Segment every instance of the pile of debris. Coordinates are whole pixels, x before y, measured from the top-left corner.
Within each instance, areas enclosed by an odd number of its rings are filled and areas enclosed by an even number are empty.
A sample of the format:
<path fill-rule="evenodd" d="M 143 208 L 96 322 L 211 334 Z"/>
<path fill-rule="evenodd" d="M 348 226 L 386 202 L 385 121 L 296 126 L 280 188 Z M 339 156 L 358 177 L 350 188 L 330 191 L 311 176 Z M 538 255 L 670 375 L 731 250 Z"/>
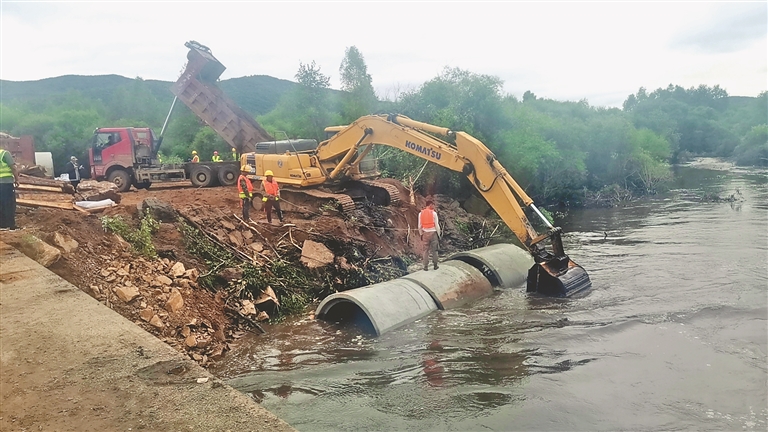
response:
<path fill-rule="evenodd" d="M 19 174 L 19 186 L 17 192 L 17 205 L 28 207 L 43 207 L 82 211 L 88 213 L 99 211 L 112 206 L 120 202 L 121 198 L 116 186 L 112 182 L 89 180 L 82 180 L 76 190 L 70 182 L 22 174 Z M 83 204 L 87 202 L 92 204 L 98 201 L 99 205 Z"/>
<path fill-rule="evenodd" d="M 52 179 L 43 178 L 20 174 L 17 200 L 18 205 L 33 207 L 39 206 L 66 209 L 73 209 L 73 201 L 75 190 L 70 183 Z"/>

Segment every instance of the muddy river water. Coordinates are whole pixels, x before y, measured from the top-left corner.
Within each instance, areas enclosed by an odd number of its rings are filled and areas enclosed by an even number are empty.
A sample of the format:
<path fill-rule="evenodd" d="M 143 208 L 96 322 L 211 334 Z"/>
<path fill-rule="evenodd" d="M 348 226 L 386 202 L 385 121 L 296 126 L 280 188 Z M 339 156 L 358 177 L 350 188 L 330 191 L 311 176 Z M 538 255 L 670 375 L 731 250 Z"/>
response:
<path fill-rule="evenodd" d="M 583 298 L 562 300 L 528 297 L 522 289 L 511 289 L 461 309 L 438 312 L 375 339 L 307 319 L 271 328 L 270 334 L 242 342 L 214 372 L 301 431 L 421 430 L 762 430 L 768 429 L 768 172 L 739 168 L 714 160 L 701 160 L 675 169 L 675 184 L 671 193 L 618 208 L 571 211 L 564 222 L 566 252 L 589 272 L 594 288 Z M 709 193 L 740 198 L 735 202 L 702 202 L 700 197 Z"/>

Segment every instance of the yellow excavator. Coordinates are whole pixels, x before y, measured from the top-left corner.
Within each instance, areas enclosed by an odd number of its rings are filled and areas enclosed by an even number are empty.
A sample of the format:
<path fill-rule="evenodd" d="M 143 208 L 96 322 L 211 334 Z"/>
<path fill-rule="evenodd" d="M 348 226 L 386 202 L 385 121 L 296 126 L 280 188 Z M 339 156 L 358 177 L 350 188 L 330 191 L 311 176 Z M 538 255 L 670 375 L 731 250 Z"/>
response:
<path fill-rule="evenodd" d="M 564 253 L 560 228 L 553 226 L 541 213 L 530 198 L 484 144 L 467 133 L 416 121 L 400 114 L 363 116 L 348 126 L 332 127 L 325 130 L 332 136 L 312 149 L 299 150 L 291 140 L 273 141 L 273 145 L 286 147 L 284 152 L 275 147 L 268 151 L 242 154 L 241 163 L 250 166 L 255 179 L 260 180 L 266 170 L 271 170 L 278 183 L 285 186 L 284 191 L 289 192 L 294 188 L 318 198 L 332 198 L 340 201 L 341 211 L 354 209 L 354 194 L 348 193 L 362 184 L 373 190 L 382 205 L 396 204 L 399 199 L 396 188 L 371 179 L 377 172 L 363 169 L 368 155 L 375 146 L 382 145 L 396 148 L 465 175 L 534 257 L 535 263 L 528 273 L 527 291 L 558 296 L 569 296 L 589 288 L 591 284 L 588 274 Z M 538 234 L 529 221 L 522 206 L 530 209 L 549 228 L 546 233 Z"/>

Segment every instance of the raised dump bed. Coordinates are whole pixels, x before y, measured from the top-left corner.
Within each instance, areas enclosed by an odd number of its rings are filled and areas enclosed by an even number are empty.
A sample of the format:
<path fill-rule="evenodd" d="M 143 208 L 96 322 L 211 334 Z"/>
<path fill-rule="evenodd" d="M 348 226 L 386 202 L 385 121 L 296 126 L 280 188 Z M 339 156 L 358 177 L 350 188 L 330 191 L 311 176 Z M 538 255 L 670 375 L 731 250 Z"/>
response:
<path fill-rule="evenodd" d="M 533 259 L 527 252 L 516 246 L 507 243 L 455 254 L 440 265 L 438 270 L 417 272 L 389 281 L 330 295 L 316 308 L 316 317 L 326 321 L 350 323 L 377 336 L 417 320 L 438 309 L 452 309 L 491 295 L 494 287 L 507 288 L 522 286 L 526 279 L 528 270 L 533 264 Z"/>

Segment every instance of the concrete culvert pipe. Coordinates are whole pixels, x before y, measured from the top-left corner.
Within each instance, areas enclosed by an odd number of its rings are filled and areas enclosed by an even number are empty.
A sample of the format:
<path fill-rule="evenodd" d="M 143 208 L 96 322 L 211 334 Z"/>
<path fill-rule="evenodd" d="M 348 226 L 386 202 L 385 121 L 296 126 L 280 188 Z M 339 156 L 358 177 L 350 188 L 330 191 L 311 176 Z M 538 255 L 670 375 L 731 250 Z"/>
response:
<path fill-rule="evenodd" d="M 446 262 L 456 260 L 465 262 L 480 270 L 489 280 L 494 287 L 511 288 L 520 286 L 526 281 L 529 269 L 534 263 L 532 256 L 526 251 L 521 248 L 511 244 L 498 244 L 458 253 L 451 256 Z"/>
<path fill-rule="evenodd" d="M 488 278 L 478 268 L 459 260 L 442 262 L 436 271 L 418 271 L 402 277 L 402 279 L 411 280 L 417 283 L 431 295 L 441 310 L 456 308 L 467 303 L 479 300 L 493 294 L 493 288 Z"/>
<path fill-rule="evenodd" d="M 325 321 L 349 323 L 368 330 L 377 336 L 426 316 L 437 309 L 437 305 L 428 292 L 415 282 L 403 279 L 394 280 L 333 294 L 325 298 L 316 309 L 316 317 Z"/>

